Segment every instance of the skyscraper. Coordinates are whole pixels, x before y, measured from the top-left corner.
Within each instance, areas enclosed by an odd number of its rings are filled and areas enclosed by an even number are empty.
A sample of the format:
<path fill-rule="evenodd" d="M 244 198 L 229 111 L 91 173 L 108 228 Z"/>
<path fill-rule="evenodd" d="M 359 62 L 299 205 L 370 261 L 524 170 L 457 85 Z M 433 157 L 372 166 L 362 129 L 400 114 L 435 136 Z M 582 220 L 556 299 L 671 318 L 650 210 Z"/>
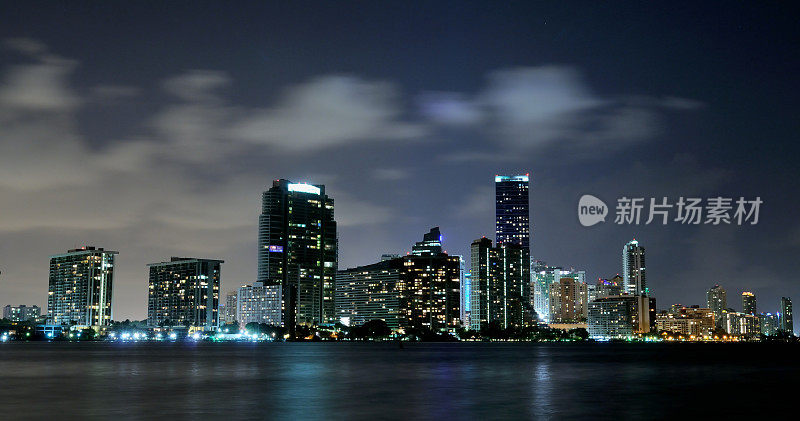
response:
<path fill-rule="evenodd" d="M 549 289 L 550 323 L 578 323 L 586 321 L 588 309 L 587 304 L 587 287 L 586 283 L 567 277 L 563 277 L 559 280 L 552 283 Z"/>
<path fill-rule="evenodd" d="M 719 285 L 714 285 L 707 293 L 707 301 L 708 307 L 713 311 L 715 322 L 715 326 L 722 327 L 722 320 L 723 314 L 727 309 L 727 294 L 725 289 Z"/>
<path fill-rule="evenodd" d="M 497 175 L 495 179 L 496 199 L 496 242 L 498 246 L 506 244 L 516 244 L 530 251 L 530 232 L 531 228 L 529 218 L 529 174 L 513 176 L 503 176 Z"/>
<path fill-rule="evenodd" d="M 112 295 L 113 279 L 116 251 L 106 251 L 102 248 L 84 247 L 70 250 L 66 253 L 50 256 L 48 299 L 48 319 L 51 323 L 61 325 L 74 325 L 99 328 L 110 324 L 112 320 Z"/>
<path fill-rule="evenodd" d="M 781 297 L 780 316 L 779 315 L 780 323 L 780 329 L 790 334 L 793 334 L 792 302 L 790 297 Z"/>
<path fill-rule="evenodd" d="M 479 330 L 493 322 L 502 328 L 523 326 L 529 324 L 532 319 L 532 311 L 530 303 L 530 259 L 527 249 L 511 242 L 494 248 L 490 239 L 484 237 L 474 241 L 471 246 L 471 306 L 470 329 Z"/>
<path fill-rule="evenodd" d="M 325 186 L 292 182 L 282 179 L 273 181 L 273 186 L 262 194 L 262 212 L 259 219 L 258 258 L 258 281 L 266 285 L 280 285 L 282 290 L 283 323 L 292 331 L 296 324 L 315 325 L 332 323 L 336 321 L 334 300 L 335 290 L 334 279 L 338 265 L 337 227 L 334 218 L 334 200 L 325 194 Z"/>
<path fill-rule="evenodd" d="M 649 295 L 649 291 L 647 287 L 645 268 L 645 248 L 639 245 L 638 241 L 634 239 L 624 245 L 622 255 L 624 290 L 625 293 L 633 295 Z"/>
<path fill-rule="evenodd" d="M 384 320 L 390 327 L 399 329 L 416 328 L 430 329 L 436 332 L 452 331 L 460 325 L 460 286 L 461 256 L 450 256 L 441 251 L 441 245 L 431 244 L 441 239 L 437 226 L 424 236 L 423 241 L 415 243 L 411 254 L 397 258 L 383 259 L 379 263 L 338 271 L 336 278 L 336 309 L 341 321 L 356 325 L 375 319 Z"/>
<path fill-rule="evenodd" d="M 531 301 L 539 320 L 547 323 L 551 323 L 550 316 L 550 287 L 554 282 L 558 282 L 563 278 L 570 278 L 574 279 L 578 282 L 585 283 L 586 276 L 585 271 L 572 269 L 565 270 L 560 267 L 549 266 L 538 260 L 533 269 L 531 284 Z"/>
<path fill-rule="evenodd" d="M 149 269 L 148 325 L 154 327 L 159 326 L 180 327 L 208 331 L 216 329 L 219 324 L 219 300 L 221 277 L 221 265 L 225 261 L 219 260 L 179 257 L 172 257 L 169 262 L 152 263 L 147 265 Z"/>
<path fill-rule="evenodd" d="M 425 235 L 422 242 L 417 242 L 412 249 L 412 254 L 403 257 L 403 273 L 397 286 L 401 311 L 401 326 L 429 328 L 434 331 L 452 330 L 460 325 L 460 284 L 461 258 L 457 256 L 450 256 L 441 250 L 441 242 L 438 247 L 430 245 L 431 238 L 440 238 L 438 226 Z"/>
<path fill-rule="evenodd" d="M 742 303 L 743 313 L 748 314 L 755 315 L 757 307 L 756 304 L 756 297 L 752 292 L 746 291 L 742 293 Z"/>

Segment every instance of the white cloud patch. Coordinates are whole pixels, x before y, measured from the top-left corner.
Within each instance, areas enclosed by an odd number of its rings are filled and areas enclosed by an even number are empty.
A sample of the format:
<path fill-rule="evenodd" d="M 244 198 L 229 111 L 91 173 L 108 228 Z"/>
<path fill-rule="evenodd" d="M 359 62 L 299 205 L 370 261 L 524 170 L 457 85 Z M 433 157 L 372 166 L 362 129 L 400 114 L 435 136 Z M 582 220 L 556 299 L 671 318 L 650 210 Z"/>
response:
<path fill-rule="evenodd" d="M 654 98 L 644 96 L 636 97 L 604 97 L 593 92 L 586 83 L 577 69 L 565 66 L 518 67 L 490 73 L 486 86 L 473 95 L 458 93 L 424 93 L 418 100 L 421 114 L 434 124 L 445 126 L 462 126 L 471 131 L 480 131 L 484 137 L 498 140 L 501 146 L 518 150 L 557 145 L 574 151 L 587 149 L 611 151 L 636 142 L 648 140 L 658 133 L 661 127 L 661 109 L 692 110 L 703 106 L 699 101 L 676 97 Z M 496 153 L 466 150 L 456 156 L 448 159 L 461 162 L 470 160 L 491 161 Z M 503 159 L 513 160 L 515 154 L 502 150 Z"/>
<path fill-rule="evenodd" d="M 297 152 L 328 148 L 358 141 L 372 140 L 379 141 L 414 138 L 424 135 L 424 129 L 420 126 L 404 122 L 400 118 L 402 111 L 396 87 L 388 82 L 365 81 L 355 77 L 341 76 L 325 76 L 289 89 L 274 107 L 254 111 L 232 128 L 232 135 L 236 138 L 259 144 L 268 144 L 281 150 Z"/>

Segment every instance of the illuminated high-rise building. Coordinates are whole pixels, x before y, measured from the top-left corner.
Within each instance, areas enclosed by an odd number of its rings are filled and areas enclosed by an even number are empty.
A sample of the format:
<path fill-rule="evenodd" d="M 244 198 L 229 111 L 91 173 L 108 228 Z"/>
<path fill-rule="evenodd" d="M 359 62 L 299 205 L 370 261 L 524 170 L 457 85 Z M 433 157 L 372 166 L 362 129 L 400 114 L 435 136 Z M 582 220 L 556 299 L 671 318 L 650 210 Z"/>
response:
<path fill-rule="evenodd" d="M 460 256 L 450 256 L 441 250 L 440 236 L 438 226 L 425 235 L 423 241 L 416 243 L 410 254 L 400 257 L 383 259 L 378 263 L 339 271 L 336 276 L 336 309 L 340 322 L 356 325 L 375 319 L 384 320 L 392 329 L 423 328 L 437 332 L 452 331 L 461 324 L 460 306 L 461 302 L 460 279 L 462 265 Z"/>
<path fill-rule="evenodd" d="M 516 244 L 530 251 L 530 234 L 531 228 L 530 224 L 529 187 L 529 174 L 513 176 L 503 176 L 497 175 L 495 179 L 496 201 L 496 242 L 498 246 L 506 244 Z"/>
<path fill-rule="evenodd" d="M 718 327 L 722 327 L 722 318 L 727 309 L 727 294 L 725 289 L 719 285 L 714 285 L 707 293 L 707 302 L 708 306 L 713 312 L 715 320 L 715 325 Z"/>
<path fill-rule="evenodd" d="M 325 194 L 325 186 L 291 182 L 282 179 L 273 181 L 273 187 L 264 192 L 262 198 L 262 211 L 259 218 L 258 257 L 258 281 L 266 285 L 280 285 L 282 293 L 283 324 L 292 331 L 296 324 L 311 325 L 329 324 L 336 322 L 334 301 L 335 290 L 334 279 L 338 264 L 337 226 L 334 217 L 334 200 Z"/>
<path fill-rule="evenodd" d="M 471 246 L 471 254 L 470 329 L 479 330 L 492 322 L 503 328 L 524 326 L 530 324 L 533 313 L 530 302 L 530 260 L 528 249 L 512 243 L 505 244 L 493 247 L 490 239 L 484 237 L 474 241 Z"/>
<path fill-rule="evenodd" d="M 580 323 L 586 321 L 588 312 L 588 294 L 586 282 L 577 281 L 575 278 L 563 277 L 559 280 L 552 283 L 549 289 L 549 300 L 550 310 L 549 323 Z"/>
<path fill-rule="evenodd" d="M 623 273 L 624 287 L 624 292 L 633 295 L 649 295 L 649 291 L 647 287 L 645 267 L 645 248 L 639 245 L 638 241 L 634 239 L 624 245 L 622 256 Z"/>
<path fill-rule="evenodd" d="M 742 303 L 743 313 L 748 314 L 755 315 L 757 311 L 756 298 L 752 292 L 746 291 L 742 293 Z"/>
<path fill-rule="evenodd" d="M 563 278 L 571 278 L 581 283 L 586 283 L 586 271 L 571 269 L 566 270 L 560 267 L 550 266 L 541 261 L 537 261 L 533 268 L 530 292 L 532 304 L 540 322 L 551 323 L 550 314 L 550 287 L 554 282 L 558 282 Z"/>
<path fill-rule="evenodd" d="M 261 282 L 255 282 L 251 285 L 243 285 L 238 289 L 236 303 L 236 319 L 242 329 L 249 323 L 256 323 L 277 326 L 281 324 L 282 311 L 281 302 L 281 285 L 265 285 Z"/>
<path fill-rule="evenodd" d="M 225 261 L 219 260 L 179 257 L 173 257 L 167 262 L 147 264 L 149 270 L 148 325 L 154 327 L 185 327 L 195 330 L 214 331 L 219 325 L 219 300 L 221 277 L 221 265 Z"/>
<path fill-rule="evenodd" d="M 780 322 L 780 329 L 790 334 L 793 334 L 793 325 L 792 306 L 791 297 L 781 297 L 781 301 L 779 318 Z"/>
<path fill-rule="evenodd" d="M 761 313 L 758 317 L 760 326 L 760 330 L 764 335 L 769 336 L 773 336 L 777 333 L 780 328 L 780 322 L 778 314 L 766 313 Z"/>
<path fill-rule="evenodd" d="M 60 325 L 74 325 L 99 328 L 110 324 L 112 320 L 112 293 L 116 251 L 107 251 L 102 248 L 84 247 L 70 250 L 66 253 L 50 256 L 50 262 L 48 296 L 48 319 L 50 323 Z"/>

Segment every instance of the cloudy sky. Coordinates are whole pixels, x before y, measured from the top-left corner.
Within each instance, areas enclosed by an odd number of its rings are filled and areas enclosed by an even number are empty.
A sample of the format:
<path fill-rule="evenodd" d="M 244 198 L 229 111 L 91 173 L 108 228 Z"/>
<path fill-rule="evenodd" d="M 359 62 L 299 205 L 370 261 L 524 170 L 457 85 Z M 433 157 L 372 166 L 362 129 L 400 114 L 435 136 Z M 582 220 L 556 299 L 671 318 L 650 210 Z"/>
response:
<path fill-rule="evenodd" d="M 548 263 L 585 269 L 591 279 L 619 273 L 623 243 L 635 237 L 647 248 L 648 281 L 661 307 L 674 303 L 702 304 L 708 287 L 719 282 L 729 290 L 729 305 L 740 310 L 739 292 L 748 288 L 756 293 L 760 310 L 775 311 L 782 294 L 800 298 L 800 222 L 797 218 L 800 49 L 796 17 L 782 6 L 729 3 L 634 9 L 597 3 L 539 6 L 437 2 L 388 6 L 301 2 L 274 5 L 240 2 L 138 2 L 107 4 L 0 2 L 0 304 L 46 304 L 48 255 L 86 244 L 119 251 L 114 297 L 115 319 L 146 318 L 147 264 L 182 255 L 223 259 L 223 290 L 230 290 L 256 276 L 256 226 L 261 193 L 276 177 L 324 184 L 336 201 L 341 267 L 372 263 L 384 252 L 404 252 L 432 226 L 441 226 L 447 251 L 465 255 L 473 238 L 494 235 L 493 175 L 531 172 L 532 254 Z M 758 225 L 616 225 L 612 220 L 586 229 L 577 222 L 577 199 L 588 192 L 614 206 L 618 197 L 762 197 Z"/>

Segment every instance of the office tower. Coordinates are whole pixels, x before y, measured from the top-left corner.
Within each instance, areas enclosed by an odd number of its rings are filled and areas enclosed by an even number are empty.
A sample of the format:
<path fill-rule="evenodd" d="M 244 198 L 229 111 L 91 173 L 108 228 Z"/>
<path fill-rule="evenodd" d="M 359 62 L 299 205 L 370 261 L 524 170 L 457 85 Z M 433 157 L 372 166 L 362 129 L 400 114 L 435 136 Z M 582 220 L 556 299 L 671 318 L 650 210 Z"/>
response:
<path fill-rule="evenodd" d="M 715 326 L 722 327 L 722 317 L 727 308 L 727 294 L 724 288 L 719 285 L 714 285 L 707 293 L 707 300 L 708 308 L 710 308 L 714 314 L 715 320 Z"/>
<path fill-rule="evenodd" d="M 656 327 L 655 304 L 655 299 L 651 297 L 628 295 L 599 298 L 588 304 L 588 330 L 590 337 L 597 339 L 605 339 L 622 338 L 637 334 L 651 333 Z"/>
<path fill-rule="evenodd" d="M 385 320 L 389 326 L 397 329 L 424 328 L 437 332 L 452 331 L 460 325 L 460 286 L 461 260 L 460 256 L 450 256 L 441 251 L 441 247 L 431 247 L 431 242 L 440 238 L 438 226 L 424 236 L 423 241 L 416 243 L 411 254 L 369 265 L 339 271 L 336 276 L 336 311 L 340 321 L 356 326 L 373 319 Z"/>
<path fill-rule="evenodd" d="M 335 303 L 338 320 L 347 326 L 358 326 L 375 319 L 384 320 L 391 329 L 398 329 L 400 325 L 400 306 L 398 286 L 405 267 L 403 258 L 386 259 L 382 258 L 381 262 L 363 266 L 338 271 L 336 277 L 336 296 Z"/>
<path fill-rule="evenodd" d="M 514 176 L 495 176 L 496 202 L 496 241 L 498 246 L 506 244 L 516 244 L 530 251 L 530 232 L 531 228 L 529 218 L 529 174 Z"/>
<path fill-rule="evenodd" d="M 645 248 L 639 245 L 638 241 L 634 239 L 624 245 L 622 254 L 624 289 L 625 293 L 633 295 L 649 295 L 649 291 L 647 287 L 645 267 Z"/>
<path fill-rule="evenodd" d="M 236 307 L 236 318 L 241 328 L 252 322 L 269 325 L 280 326 L 282 314 L 282 293 L 280 285 L 266 285 L 262 282 L 255 282 L 251 285 L 244 285 L 239 288 L 237 292 Z"/>
<path fill-rule="evenodd" d="M 577 281 L 573 278 L 563 277 L 557 282 L 553 282 L 549 289 L 550 323 L 578 323 L 585 322 L 587 317 L 588 311 L 587 303 L 588 297 L 587 285 L 583 282 Z"/>
<path fill-rule="evenodd" d="M 470 329 L 479 330 L 492 322 L 502 328 L 526 326 L 532 322 L 532 311 L 530 303 L 530 260 L 528 249 L 512 243 L 508 243 L 493 247 L 490 239 L 484 237 L 474 241 L 471 246 L 471 320 Z"/>
<path fill-rule="evenodd" d="M 337 227 L 334 218 L 334 200 L 325 194 L 325 186 L 292 182 L 282 179 L 273 181 L 273 186 L 262 194 L 262 212 L 259 219 L 258 258 L 258 281 L 266 285 L 278 285 L 282 287 L 283 323 L 292 332 L 296 324 L 317 325 L 335 322 L 334 283 L 338 262 Z"/>
<path fill-rule="evenodd" d="M 681 306 L 678 308 L 673 307 L 670 312 L 666 312 L 657 316 L 656 321 L 657 331 L 662 332 L 663 331 L 681 334 L 687 336 L 704 337 L 712 334 L 714 327 L 714 315 L 710 308 L 700 308 L 696 306 L 688 308 Z"/>
<path fill-rule="evenodd" d="M 237 301 L 238 291 L 233 291 L 227 293 L 223 301 L 220 302 L 219 309 L 219 313 L 220 325 L 225 324 L 230 324 L 236 322 L 237 312 Z"/>
<path fill-rule="evenodd" d="M 565 270 L 560 267 L 548 266 L 543 262 L 539 262 L 533 266 L 535 270 L 532 276 L 532 282 L 530 294 L 534 309 L 540 322 L 550 323 L 550 306 L 549 302 L 550 296 L 550 292 L 549 288 L 552 283 L 557 282 L 562 278 L 572 278 L 579 282 L 586 283 L 585 272 L 573 269 Z"/>
<path fill-rule="evenodd" d="M 152 327 L 185 327 L 191 330 L 215 330 L 219 323 L 218 309 L 221 278 L 221 264 L 225 262 L 220 260 L 179 257 L 172 257 L 170 261 L 148 264 L 149 273 L 148 325 Z"/>
<path fill-rule="evenodd" d="M 107 251 L 102 248 L 90 247 L 69 250 L 67 253 L 50 256 L 48 303 L 48 319 L 52 324 L 63 325 L 73 325 L 98 328 L 110 324 L 113 316 L 112 305 L 113 277 L 116 251 Z"/>
<path fill-rule="evenodd" d="M 759 320 L 761 334 L 762 333 L 767 336 L 775 336 L 780 328 L 780 322 L 778 314 L 762 313 L 758 316 Z"/>
<path fill-rule="evenodd" d="M 793 334 L 792 302 L 790 297 L 781 297 L 780 314 L 780 328 L 781 330 L 790 334 Z"/>
<path fill-rule="evenodd" d="M 41 315 L 40 307 L 35 305 L 31 306 L 22 305 L 16 306 L 6 305 L 3 309 L 3 318 L 13 322 L 23 322 L 38 319 Z"/>
<path fill-rule="evenodd" d="M 746 291 L 742 293 L 742 303 L 743 313 L 748 314 L 755 315 L 757 311 L 756 300 L 755 296 L 752 292 Z"/>

